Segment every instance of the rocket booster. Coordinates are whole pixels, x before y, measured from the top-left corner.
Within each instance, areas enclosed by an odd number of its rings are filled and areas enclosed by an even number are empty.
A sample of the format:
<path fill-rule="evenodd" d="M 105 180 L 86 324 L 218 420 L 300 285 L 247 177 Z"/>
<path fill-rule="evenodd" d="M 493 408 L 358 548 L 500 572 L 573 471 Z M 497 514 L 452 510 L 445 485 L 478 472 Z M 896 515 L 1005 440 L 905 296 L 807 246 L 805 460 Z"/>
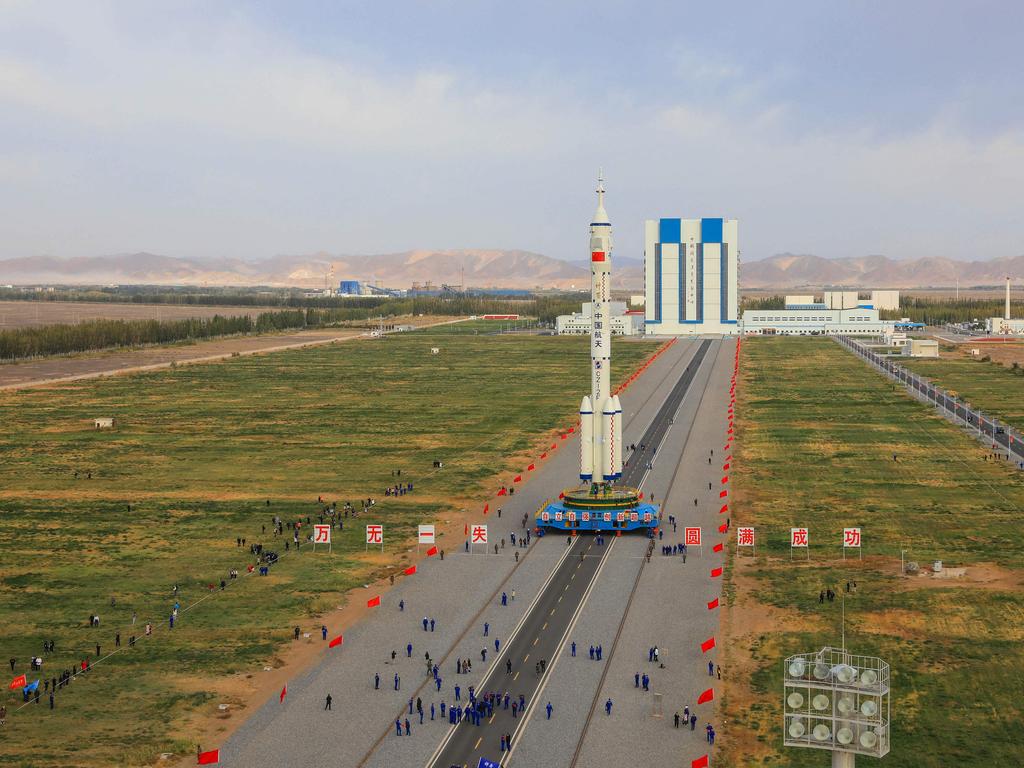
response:
<path fill-rule="evenodd" d="M 610 277 L 612 242 L 611 224 L 604 207 L 604 194 L 603 177 L 599 175 L 597 192 L 598 205 L 590 226 L 590 242 L 592 285 L 591 306 L 591 395 L 583 398 L 580 409 L 581 427 L 581 461 L 580 476 L 584 481 L 610 482 L 621 476 L 622 455 L 621 418 L 621 406 L 610 390 L 611 327 L 610 306 Z"/>

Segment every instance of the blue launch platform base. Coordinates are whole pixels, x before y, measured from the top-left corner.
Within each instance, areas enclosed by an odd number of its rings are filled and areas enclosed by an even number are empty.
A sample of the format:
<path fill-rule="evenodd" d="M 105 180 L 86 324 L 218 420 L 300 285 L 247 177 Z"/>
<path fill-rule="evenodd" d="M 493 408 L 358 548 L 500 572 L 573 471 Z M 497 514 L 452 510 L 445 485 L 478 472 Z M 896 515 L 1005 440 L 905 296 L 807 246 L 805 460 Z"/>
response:
<path fill-rule="evenodd" d="M 559 499 L 547 501 L 537 512 L 535 522 L 538 529 L 574 532 L 625 532 L 639 530 L 651 533 L 660 525 L 660 506 L 643 502 L 641 493 L 636 489 L 622 486 L 594 485 L 564 490 Z"/>

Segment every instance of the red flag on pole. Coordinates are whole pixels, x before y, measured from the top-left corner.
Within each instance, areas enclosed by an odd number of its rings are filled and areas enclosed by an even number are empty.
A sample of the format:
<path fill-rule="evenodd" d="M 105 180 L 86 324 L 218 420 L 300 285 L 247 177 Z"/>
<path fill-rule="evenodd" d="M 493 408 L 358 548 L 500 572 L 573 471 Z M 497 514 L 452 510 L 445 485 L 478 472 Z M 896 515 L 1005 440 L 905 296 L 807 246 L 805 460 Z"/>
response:
<path fill-rule="evenodd" d="M 720 577 L 723 572 L 723 567 L 716 567 L 711 570 L 710 574 L 712 578 Z"/>
<path fill-rule="evenodd" d="M 485 504 L 483 511 L 484 516 L 485 515 L 488 514 L 489 510 L 489 504 Z"/>
<path fill-rule="evenodd" d="M 712 637 L 705 641 L 701 644 L 701 648 L 702 652 L 706 653 L 707 652 L 716 646 L 715 638 Z"/>
<path fill-rule="evenodd" d="M 723 543 L 718 543 L 713 546 L 713 551 L 717 553 L 717 552 L 721 552 L 723 549 Z"/>
<path fill-rule="evenodd" d="M 709 759 L 708 755 L 705 755 L 696 759 L 691 762 L 691 768 L 709 768 Z"/>
<path fill-rule="evenodd" d="M 404 570 L 404 575 L 414 575 L 417 571 L 417 565 L 412 565 Z"/>
<path fill-rule="evenodd" d="M 331 640 L 329 643 L 329 648 L 333 648 L 343 644 L 343 636 L 339 635 Z"/>
<path fill-rule="evenodd" d="M 9 690 L 13 690 L 19 687 L 25 687 L 27 684 L 27 677 L 23 674 L 19 676 L 14 678 L 9 685 Z"/>
<path fill-rule="evenodd" d="M 728 504 L 723 504 L 723 505 L 720 509 L 720 514 L 725 514 L 728 510 Z"/>
<path fill-rule="evenodd" d="M 722 477 L 721 482 L 723 484 L 727 483 L 729 478 L 728 479 L 728 475 Z"/>
<path fill-rule="evenodd" d="M 522 481 L 522 476 L 520 475 L 515 476 L 515 477 L 513 481 L 514 483 L 518 483 Z"/>
<path fill-rule="evenodd" d="M 540 455 L 540 459 L 546 459 L 548 455 L 547 452 L 544 452 Z"/>
<path fill-rule="evenodd" d="M 212 750 L 204 752 L 198 754 L 198 758 L 197 765 L 204 765 L 219 764 L 219 750 Z"/>
<path fill-rule="evenodd" d="M 427 550 L 427 553 L 426 553 L 428 557 L 437 555 L 438 551 L 438 549 L 436 546 L 432 546 L 431 548 Z"/>
<path fill-rule="evenodd" d="M 718 529 L 720 533 L 724 533 L 728 530 L 728 526 L 726 523 L 722 523 L 719 527 L 719 529 Z"/>
<path fill-rule="evenodd" d="M 505 496 L 507 493 L 507 488 L 503 487 L 497 492 L 497 496 Z"/>
<path fill-rule="evenodd" d="M 552 443 L 549 449 L 550 450 L 555 450 L 557 446 L 557 444 L 556 443 Z"/>
<path fill-rule="evenodd" d="M 730 469 L 730 463 L 726 462 L 723 466 L 723 471 L 726 471 Z"/>
<path fill-rule="evenodd" d="M 574 426 L 569 428 L 568 433 L 570 433 L 570 434 L 575 432 L 575 428 Z"/>
<path fill-rule="evenodd" d="M 381 599 L 380 596 L 377 596 L 367 601 L 367 608 L 379 607 L 381 603 Z"/>
<path fill-rule="evenodd" d="M 720 493 L 720 498 L 724 498 L 727 497 L 728 493 L 727 490 L 722 490 Z"/>
<path fill-rule="evenodd" d="M 565 495 L 564 496 L 564 492 L 560 492 L 558 498 L 560 499 L 564 499 Z"/>
<path fill-rule="evenodd" d="M 707 603 L 708 609 L 713 610 L 719 606 L 719 600 L 720 599 L 716 598 L 711 601 Z"/>
<path fill-rule="evenodd" d="M 283 703 L 287 693 L 287 688 L 286 684 L 285 684 L 279 696 L 279 703 Z"/>
<path fill-rule="evenodd" d="M 535 469 L 535 465 L 536 464 L 533 463 L 529 464 L 527 470 L 530 471 L 534 471 Z"/>
<path fill-rule="evenodd" d="M 702 704 L 707 702 L 713 700 L 714 696 L 713 689 L 709 688 L 702 692 L 698 698 L 697 703 Z"/>

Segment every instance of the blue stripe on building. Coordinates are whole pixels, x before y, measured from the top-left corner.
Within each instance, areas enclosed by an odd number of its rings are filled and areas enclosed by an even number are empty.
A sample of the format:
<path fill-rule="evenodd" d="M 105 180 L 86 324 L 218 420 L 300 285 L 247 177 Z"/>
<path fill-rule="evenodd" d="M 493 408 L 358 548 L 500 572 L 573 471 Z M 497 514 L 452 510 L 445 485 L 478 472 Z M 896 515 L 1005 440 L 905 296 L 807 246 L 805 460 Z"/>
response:
<path fill-rule="evenodd" d="M 701 218 L 701 239 L 702 243 L 722 243 L 723 239 L 723 218 Z"/>
<path fill-rule="evenodd" d="M 659 239 L 660 243 L 681 243 L 681 219 L 677 218 L 661 218 L 659 224 Z"/>

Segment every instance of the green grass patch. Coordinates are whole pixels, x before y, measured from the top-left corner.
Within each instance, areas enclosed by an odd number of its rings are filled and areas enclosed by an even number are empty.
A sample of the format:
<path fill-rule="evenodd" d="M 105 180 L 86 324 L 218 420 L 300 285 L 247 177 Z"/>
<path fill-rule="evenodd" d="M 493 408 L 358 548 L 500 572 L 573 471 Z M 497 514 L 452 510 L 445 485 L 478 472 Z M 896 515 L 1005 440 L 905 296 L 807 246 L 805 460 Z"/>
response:
<path fill-rule="evenodd" d="M 998 362 L 967 359 L 940 358 L 936 359 L 908 359 L 899 361 L 905 367 L 947 389 L 956 392 L 958 396 L 991 415 L 1020 429 L 1024 429 L 1024 371 L 1018 372 Z"/>
<path fill-rule="evenodd" d="M 950 765 L 1016 765 L 1024 738 L 1021 707 L 1024 693 L 1024 601 L 1019 590 L 1024 550 L 1018 531 L 1024 500 L 1022 477 L 1002 464 L 983 461 L 984 448 L 829 339 L 752 339 L 744 342 L 738 393 L 734 520 L 758 527 L 758 558 L 742 587 L 758 602 L 771 606 L 792 631 L 779 626 L 748 636 L 741 651 L 754 661 L 748 687 L 756 703 L 738 712 L 728 699 L 724 716 L 737 727 L 753 732 L 765 754 L 752 759 L 726 749 L 727 765 L 817 766 L 825 758 L 815 750 L 784 749 L 781 745 L 782 699 L 781 662 L 787 655 L 841 643 L 840 601 L 818 605 L 818 591 L 830 586 L 843 596 L 846 582 L 856 581 L 859 589 L 847 598 L 846 640 L 851 652 L 882 656 L 893 668 L 893 748 L 885 763 L 894 768 L 943 768 Z M 968 581 L 943 586 L 898 576 L 901 549 L 924 566 L 938 559 L 968 568 Z M 810 561 L 790 561 L 788 539 L 790 526 L 808 526 L 811 539 Z M 848 526 L 862 527 L 865 559 L 842 560 L 841 529 Z M 991 573 L 994 583 L 983 585 L 970 582 L 970 573 Z M 744 633 L 742 606 L 733 617 L 737 633 Z M 738 590 L 735 573 L 729 589 Z"/>
<path fill-rule="evenodd" d="M 388 569 L 397 565 L 415 526 L 481 500 L 523 465 L 510 457 L 532 450 L 549 430 L 570 424 L 590 376 L 587 339 L 527 336 L 497 336 L 425 331 L 165 370 L 0 394 L 5 419 L 0 441 L 0 627 L 0 658 L 16 657 L 22 670 L 30 653 L 41 653 L 43 640 L 55 640 L 56 652 L 47 656 L 43 674 L 50 678 L 95 652 L 95 642 L 112 651 L 116 630 L 127 645 L 133 611 L 139 615 L 134 633 L 141 636 L 146 620 L 164 629 L 173 602 L 171 585 L 180 584 L 182 607 L 209 593 L 207 587 L 251 560 L 237 537 L 284 552 L 284 540 L 270 535 L 271 516 L 317 520 L 319 495 L 340 504 L 372 496 L 379 502 L 369 517 L 350 522 L 335 537 L 333 553 L 290 555 L 266 577 L 241 578 L 180 617 L 176 628 L 119 655 L 61 692 L 55 712 L 42 703 L 10 717 L 0 737 L 0 755 L 8 764 L 30 766 L 149 765 L 160 752 L 188 753 L 194 737 L 193 721 L 214 714 L 222 676 L 271 667 L 294 625 L 317 632 L 321 614 L 338 606 L 342 593 L 367 581 L 386 567 L 365 557 L 362 524 L 381 521 L 388 527 Z M 613 380 L 619 381 L 657 348 L 653 343 L 617 343 Z M 397 468 L 415 492 L 398 498 L 383 496 Z M 116 430 L 95 431 L 93 417 L 115 416 Z M 0 692 L 10 711 L 20 703 L 20 695 Z M 101 615 L 101 629 L 85 626 L 91 613 Z M 434 459 L 445 461 L 444 470 L 433 473 Z"/>

